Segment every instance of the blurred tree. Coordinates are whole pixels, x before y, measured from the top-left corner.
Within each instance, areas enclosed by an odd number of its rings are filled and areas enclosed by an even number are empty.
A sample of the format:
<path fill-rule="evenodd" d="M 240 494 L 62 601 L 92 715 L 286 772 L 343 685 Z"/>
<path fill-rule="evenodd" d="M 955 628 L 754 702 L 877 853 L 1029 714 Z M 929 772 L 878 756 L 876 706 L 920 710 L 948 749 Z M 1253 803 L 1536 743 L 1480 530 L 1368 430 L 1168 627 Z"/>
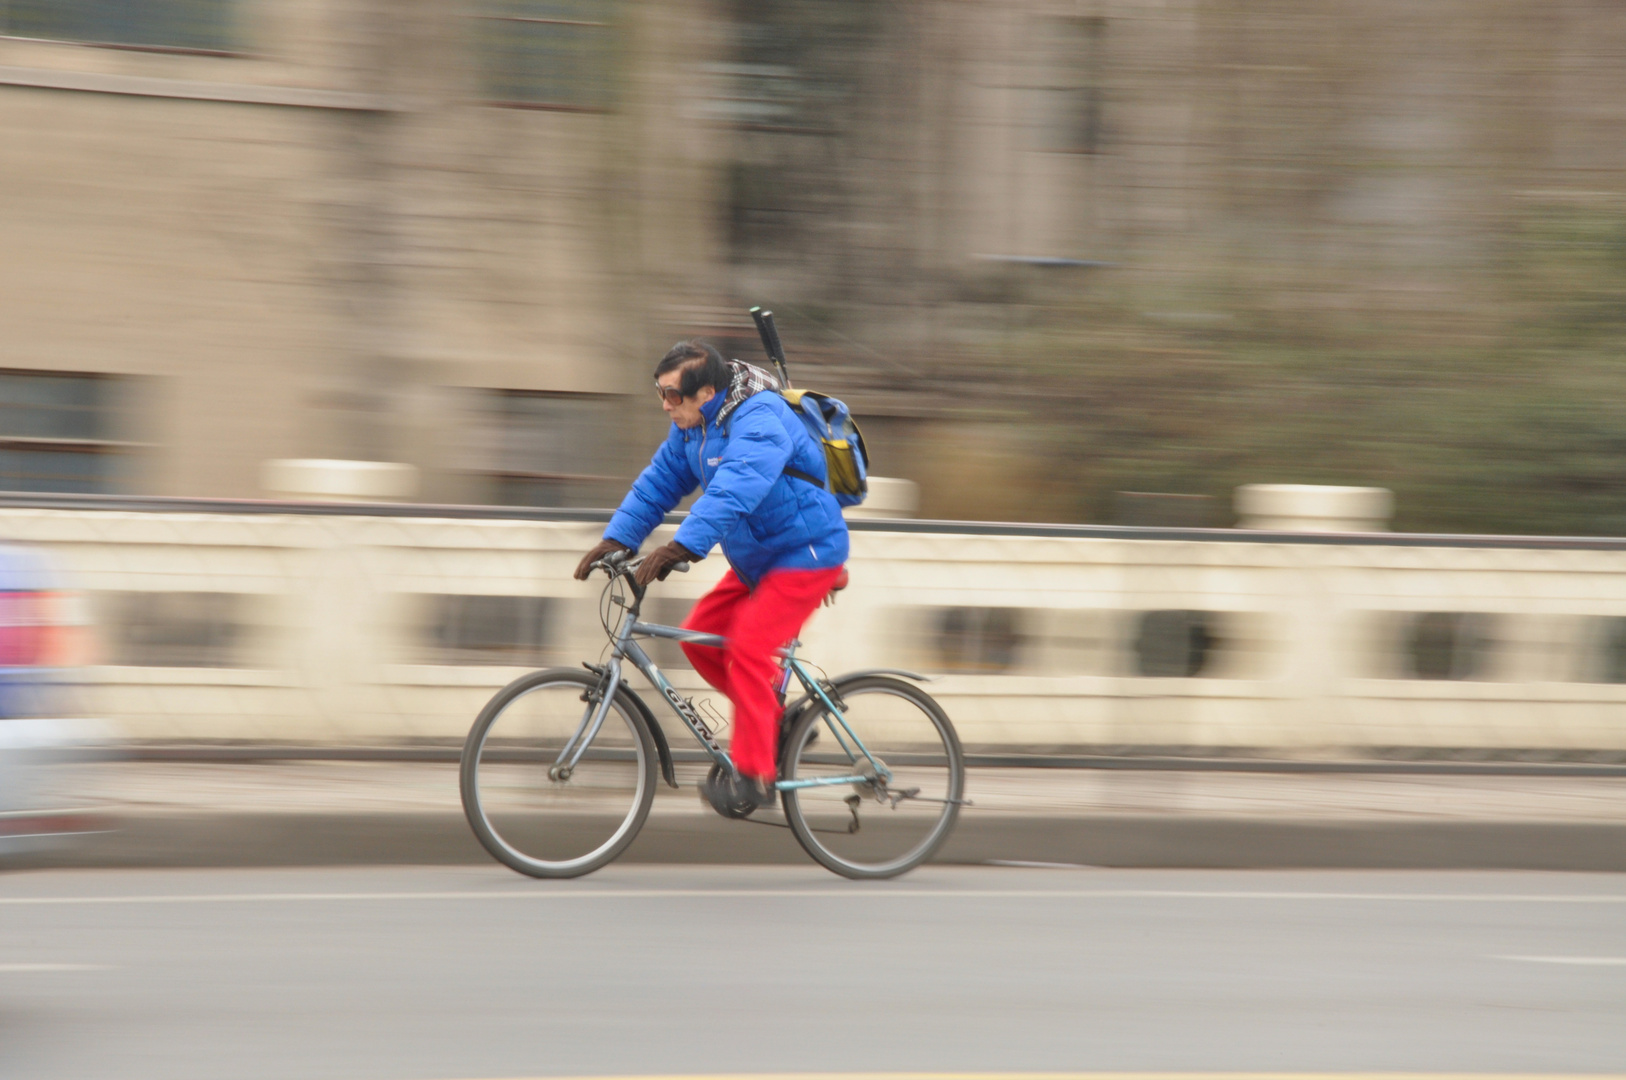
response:
<path fill-rule="evenodd" d="M 1203 494 L 1228 507 L 1233 486 L 1257 481 L 1385 485 L 1397 492 L 1397 529 L 1626 534 L 1625 424 L 1612 405 L 1626 389 L 1626 201 L 1624 144 L 1599 108 L 1622 93 L 1618 55 L 1626 24 L 1596 1 L 1564 6 L 1505 0 L 1420 7 L 1395 0 L 1214 0 L 1122 13 L 1103 5 L 971 5 L 921 0 L 732 0 L 725 162 L 729 272 L 738 300 L 774 306 L 804 381 L 846 395 L 862 416 L 885 417 L 881 470 L 920 481 L 924 515 L 1110 521 L 1116 491 Z"/>
<path fill-rule="evenodd" d="M 1590 534 L 1626 534 L 1626 417 L 1616 405 L 1626 393 L 1626 214 L 1545 207 L 1532 212 L 1508 245 L 1498 275 L 1504 304 L 1480 310 L 1477 328 L 1454 332 L 1373 318 L 1361 327 L 1341 312 L 1336 319 L 1276 318 L 1267 310 L 1238 310 L 1181 323 L 1146 312 L 1147 297 L 1127 288 L 1056 311 L 1006 344 L 1018 377 L 1008 369 L 997 384 L 1043 429 L 1030 440 L 1034 452 L 1054 464 L 1031 497 L 1032 516 L 1106 521 L 1114 491 L 1180 491 L 1228 499 L 1234 485 L 1255 482 L 1378 484 L 1397 491 L 1397 527 L 1406 530 Z"/>

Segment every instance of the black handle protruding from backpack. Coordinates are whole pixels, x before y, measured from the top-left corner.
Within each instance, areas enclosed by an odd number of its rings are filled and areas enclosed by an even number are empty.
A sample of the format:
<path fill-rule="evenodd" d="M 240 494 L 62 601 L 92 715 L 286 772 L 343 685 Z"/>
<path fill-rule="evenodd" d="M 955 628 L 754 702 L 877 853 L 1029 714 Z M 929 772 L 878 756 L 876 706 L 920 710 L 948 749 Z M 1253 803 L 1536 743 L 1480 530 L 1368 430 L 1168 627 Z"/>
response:
<path fill-rule="evenodd" d="M 765 350 L 777 369 L 783 386 L 788 389 L 790 385 L 784 351 L 776 328 L 771 310 L 765 310 L 759 306 L 753 306 L 749 311 L 756 325 Z"/>

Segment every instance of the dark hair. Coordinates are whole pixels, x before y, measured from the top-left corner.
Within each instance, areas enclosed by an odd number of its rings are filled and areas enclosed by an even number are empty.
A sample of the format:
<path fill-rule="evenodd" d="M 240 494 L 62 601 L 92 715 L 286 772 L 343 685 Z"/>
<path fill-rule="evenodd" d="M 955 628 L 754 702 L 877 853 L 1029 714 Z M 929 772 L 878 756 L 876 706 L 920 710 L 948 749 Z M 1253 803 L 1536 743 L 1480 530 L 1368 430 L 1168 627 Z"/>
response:
<path fill-rule="evenodd" d="M 685 398 L 694 396 L 702 386 L 712 386 L 717 393 L 726 393 L 731 380 L 731 373 L 719 350 L 699 338 L 676 343 L 657 364 L 654 373 L 656 379 L 676 369 L 682 370 L 678 388 Z"/>

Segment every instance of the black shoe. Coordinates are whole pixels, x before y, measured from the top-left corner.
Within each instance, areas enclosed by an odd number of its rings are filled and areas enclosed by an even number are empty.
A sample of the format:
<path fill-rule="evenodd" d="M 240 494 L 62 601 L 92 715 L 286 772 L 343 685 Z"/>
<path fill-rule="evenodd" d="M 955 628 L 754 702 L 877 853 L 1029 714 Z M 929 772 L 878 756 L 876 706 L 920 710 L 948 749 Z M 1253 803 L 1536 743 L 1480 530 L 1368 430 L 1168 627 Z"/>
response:
<path fill-rule="evenodd" d="M 737 819 L 746 817 L 757 810 L 773 806 L 778 795 L 772 781 L 748 777 L 714 766 L 700 786 L 701 793 L 708 803 L 723 816 Z"/>
<path fill-rule="evenodd" d="M 760 778 L 749 778 L 741 777 L 741 787 L 747 794 L 755 809 L 771 808 L 775 805 L 777 798 L 777 791 L 772 780 Z"/>

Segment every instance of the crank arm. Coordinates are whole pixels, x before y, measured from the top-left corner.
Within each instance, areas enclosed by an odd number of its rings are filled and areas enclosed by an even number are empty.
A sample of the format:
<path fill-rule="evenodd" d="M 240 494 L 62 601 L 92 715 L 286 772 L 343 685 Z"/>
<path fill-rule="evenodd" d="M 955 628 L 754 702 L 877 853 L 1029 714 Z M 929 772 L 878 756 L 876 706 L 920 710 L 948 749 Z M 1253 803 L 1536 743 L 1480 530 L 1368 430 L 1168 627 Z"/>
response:
<path fill-rule="evenodd" d="M 904 800 L 928 802 L 947 805 L 970 806 L 974 805 L 970 799 L 944 799 L 919 795 L 919 788 L 896 792 L 887 792 L 886 796 L 894 809 Z"/>

